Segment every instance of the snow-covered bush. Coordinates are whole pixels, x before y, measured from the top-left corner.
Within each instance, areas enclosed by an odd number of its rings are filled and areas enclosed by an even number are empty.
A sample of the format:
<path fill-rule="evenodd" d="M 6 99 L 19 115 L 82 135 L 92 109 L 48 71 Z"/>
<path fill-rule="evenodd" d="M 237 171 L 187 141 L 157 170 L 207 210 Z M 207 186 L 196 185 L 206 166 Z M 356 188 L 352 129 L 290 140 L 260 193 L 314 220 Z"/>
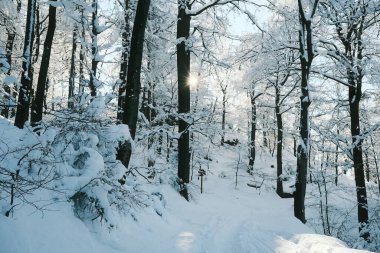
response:
<path fill-rule="evenodd" d="M 59 155 L 62 160 L 62 166 L 56 172 L 62 180 L 56 182 L 56 188 L 65 192 L 69 200 L 73 203 L 74 212 L 81 220 L 96 220 L 105 221 L 112 225 L 116 223 L 113 219 L 115 212 L 120 213 L 128 213 L 133 206 L 140 205 L 145 205 L 146 195 L 143 191 L 139 190 L 137 185 L 132 187 L 128 184 L 121 186 L 118 181 L 125 173 L 126 169 L 116 158 L 116 151 L 120 143 L 126 141 L 132 143 L 129 133 L 129 128 L 125 125 L 113 125 L 104 113 L 105 107 L 104 98 L 100 96 L 93 100 L 90 104 L 78 113 L 63 111 L 55 115 L 55 120 L 47 123 L 51 127 L 59 129 L 54 139 L 55 152 Z"/>
<path fill-rule="evenodd" d="M 104 114 L 105 107 L 103 97 L 99 96 L 77 113 L 65 110 L 56 112 L 45 120 L 38 128 L 38 132 L 33 132 L 32 128 L 27 126 L 23 129 L 15 128 L 9 120 L 1 119 L 0 168 L 0 180 L 2 212 L 9 215 L 13 209 L 23 203 L 29 203 L 38 208 L 43 208 L 34 197 L 38 195 L 32 194 L 36 190 L 46 190 L 50 195 L 50 199 L 65 199 L 70 201 L 73 205 L 74 212 L 78 218 L 86 221 L 97 220 L 108 222 L 110 226 L 115 225 L 114 216 L 119 213 L 127 213 L 137 206 L 146 206 L 151 197 L 140 186 L 139 182 L 132 177 L 128 178 L 126 185 L 120 185 L 118 181 L 126 172 L 125 168 L 116 158 L 116 150 L 120 142 L 132 142 L 127 125 L 114 125 Z"/>

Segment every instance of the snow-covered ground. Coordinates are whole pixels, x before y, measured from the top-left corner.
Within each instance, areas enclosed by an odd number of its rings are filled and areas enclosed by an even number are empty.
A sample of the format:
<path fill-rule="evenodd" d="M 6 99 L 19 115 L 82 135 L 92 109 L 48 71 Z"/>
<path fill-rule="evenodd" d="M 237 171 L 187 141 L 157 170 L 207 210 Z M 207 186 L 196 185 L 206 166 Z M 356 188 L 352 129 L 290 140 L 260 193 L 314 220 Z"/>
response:
<path fill-rule="evenodd" d="M 292 199 L 279 199 L 272 190 L 263 188 L 257 189 L 247 186 L 248 177 L 238 177 L 238 187 L 235 187 L 234 168 L 235 163 L 232 153 L 222 153 L 218 163 L 214 160 L 206 176 L 204 184 L 204 193 L 200 195 L 199 182 L 195 177 L 194 183 L 191 187 L 191 201 L 187 202 L 169 185 L 151 185 L 162 193 L 164 206 L 158 212 L 153 208 L 146 208 L 138 211 L 131 217 L 120 218 L 115 228 L 109 229 L 104 226 L 99 226 L 98 219 L 92 224 L 86 225 L 74 216 L 70 204 L 65 202 L 58 203 L 48 207 L 49 211 L 40 212 L 27 208 L 17 211 L 12 219 L 0 215 L 0 253 L 143 253 L 178 253 L 182 252 L 205 253 L 256 253 L 277 252 L 281 253 L 310 252 L 322 253 L 327 252 L 339 253 L 344 252 L 365 252 L 347 248 L 344 243 L 334 238 L 316 234 L 309 228 L 293 218 Z M 240 174 L 247 173 L 241 170 Z"/>

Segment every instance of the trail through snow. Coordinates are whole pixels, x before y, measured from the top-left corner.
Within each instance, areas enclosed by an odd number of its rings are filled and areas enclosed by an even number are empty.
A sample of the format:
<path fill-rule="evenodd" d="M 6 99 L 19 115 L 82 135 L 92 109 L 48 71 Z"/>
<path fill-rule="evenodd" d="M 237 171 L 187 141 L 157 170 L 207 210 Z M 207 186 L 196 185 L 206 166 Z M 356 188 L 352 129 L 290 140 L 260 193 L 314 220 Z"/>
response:
<path fill-rule="evenodd" d="M 39 212 L 21 214 L 12 219 L 0 217 L 0 253 L 183 253 L 324 253 L 330 252 L 335 253 L 366 252 L 347 248 L 344 243 L 334 238 L 315 234 L 305 225 L 293 218 L 292 199 L 279 199 L 272 190 L 256 189 L 247 186 L 248 178 L 240 176 L 237 189 L 234 184 L 234 170 L 232 158 L 221 163 L 223 168 L 215 162 L 207 175 L 204 184 L 205 190 L 203 194 L 197 193 L 200 182 L 195 179 L 192 189 L 192 202 L 186 202 L 168 185 L 158 186 L 165 199 L 166 205 L 161 217 L 151 209 L 143 209 L 136 214 L 137 221 L 130 218 L 121 219 L 117 228 L 113 230 L 88 228 L 72 214 L 70 207 L 67 203 L 58 211 L 45 211 L 42 216 Z M 221 176 L 222 171 L 227 176 Z"/>
<path fill-rule="evenodd" d="M 316 234 L 309 228 L 293 217 L 293 204 L 292 199 L 281 199 L 272 190 L 256 189 L 247 186 L 247 182 L 252 179 L 248 177 L 239 177 L 237 189 L 234 184 L 234 167 L 235 160 L 231 158 L 232 154 L 225 153 L 220 159 L 222 166 L 217 163 L 213 163 L 204 183 L 205 190 L 203 194 L 194 194 L 190 203 L 178 199 L 178 195 L 169 188 L 164 189 L 164 195 L 168 199 L 166 209 L 162 218 L 144 218 L 141 222 L 133 223 L 134 228 L 124 231 L 127 234 L 124 247 L 128 248 L 128 252 L 161 253 L 278 253 L 320 253 L 366 252 L 348 248 L 344 243 L 337 239 L 330 237 Z M 195 179 L 194 183 L 199 186 L 200 182 Z"/>

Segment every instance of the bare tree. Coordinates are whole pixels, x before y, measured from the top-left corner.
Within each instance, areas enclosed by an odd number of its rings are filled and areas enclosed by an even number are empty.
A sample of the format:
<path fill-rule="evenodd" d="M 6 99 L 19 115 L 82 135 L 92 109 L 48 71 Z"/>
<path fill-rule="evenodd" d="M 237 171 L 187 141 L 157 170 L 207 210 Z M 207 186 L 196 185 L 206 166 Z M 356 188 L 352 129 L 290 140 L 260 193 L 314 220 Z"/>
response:
<path fill-rule="evenodd" d="M 125 94 L 125 88 L 127 81 L 127 74 L 128 64 L 129 52 L 130 40 L 129 42 L 130 30 L 130 24 L 129 26 L 130 17 L 129 0 L 124 0 L 124 3 L 122 7 L 124 11 L 124 22 L 122 32 L 122 47 L 121 62 L 119 75 L 119 79 L 118 102 L 117 120 L 122 123 L 123 118 L 124 100 Z"/>
<path fill-rule="evenodd" d="M 306 13 L 306 9 L 303 5 L 302 0 L 298 0 L 298 8 L 300 28 L 299 33 L 299 54 L 301 65 L 301 99 L 300 128 L 300 141 L 297 148 L 297 176 L 295 185 L 294 200 L 294 214 L 301 222 L 306 223 L 305 212 L 305 199 L 307 178 L 307 174 L 309 154 L 309 111 L 308 109 L 311 103 L 309 92 L 309 78 L 311 65 L 314 57 L 312 23 L 318 4 L 319 0 L 314 0 L 310 9 L 310 13 Z"/>
<path fill-rule="evenodd" d="M 190 124 L 186 118 L 190 111 L 190 106 L 191 102 L 190 97 L 190 87 L 189 83 L 190 71 L 190 60 L 191 46 L 189 42 L 191 26 L 191 18 L 200 14 L 213 7 L 220 5 L 224 5 L 230 3 L 237 2 L 240 0 L 230 0 L 226 1 L 222 0 L 214 0 L 207 3 L 200 1 L 200 5 L 199 8 L 192 10 L 193 5 L 198 3 L 198 1 L 184 0 L 178 0 L 177 38 L 177 63 L 178 85 L 178 111 L 179 115 L 178 126 L 178 130 L 180 134 L 178 141 L 178 175 L 181 185 L 189 183 L 190 179 L 190 136 L 189 132 Z M 187 200 L 188 198 L 186 187 L 182 188 L 181 193 Z"/>
<path fill-rule="evenodd" d="M 127 82 L 125 96 L 125 101 L 123 115 L 123 123 L 128 125 L 132 139 L 135 139 L 137 121 L 139 106 L 139 99 L 141 87 L 141 71 L 144 41 L 145 29 L 148 17 L 149 8 L 150 4 L 150 0 L 139 0 L 137 6 L 135 19 L 132 34 L 128 66 Z M 131 143 L 121 143 L 121 144 L 118 150 L 117 159 L 121 161 L 126 168 L 128 168 L 132 150 Z M 118 181 L 122 184 L 125 184 L 125 176 Z"/>
<path fill-rule="evenodd" d="M 19 128 L 23 128 L 25 123 L 29 117 L 29 110 L 32 88 L 33 79 L 32 58 L 32 53 L 34 33 L 35 18 L 36 4 L 37 0 L 28 0 L 27 15 L 26 27 L 24 45 L 23 56 L 25 60 L 22 65 L 23 72 L 21 78 L 21 86 L 19 91 L 18 102 L 15 121 L 15 125 Z"/>
<path fill-rule="evenodd" d="M 51 51 L 56 25 L 56 8 L 53 4 L 49 4 L 49 22 L 46 36 L 44 44 L 44 50 L 42 56 L 40 71 L 39 73 L 35 97 L 33 101 L 31 115 L 31 122 L 32 126 L 36 126 L 42 119 L 43 105 L 46 90 L 48 71 L 49 71 L 49 67 Z M 52 0 L 53 3 L 57 0 Z"/>

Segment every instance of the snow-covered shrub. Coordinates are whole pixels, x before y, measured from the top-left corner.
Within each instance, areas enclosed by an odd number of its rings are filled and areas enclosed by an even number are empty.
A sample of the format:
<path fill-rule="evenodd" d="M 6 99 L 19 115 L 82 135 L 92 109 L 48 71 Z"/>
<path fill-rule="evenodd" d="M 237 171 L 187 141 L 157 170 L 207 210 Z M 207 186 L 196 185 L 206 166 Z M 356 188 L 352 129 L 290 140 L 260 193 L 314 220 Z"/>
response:
<path fill-rule="evenodd" d="M 120 143 L 126 141 L 132 143 L 129 133 L 129 128 L 125 125 L 113 125 L 104 113 L 105 105 L 103 97 L 99 96 L 92 101 L 87 107 L 81 109 L 78 113 L 65 111 L 61 111 L 54 116 L 54 121 L 45 122 L 50 127 L 58 129 L 54 139 L 55 154 L 59 155 L 62 161 L 62 166 L 56 172 L 61 178 L 59 182 L 56 182 L 56 188 L 65 192 L 69 200 L 73 203 L 74 212 L 81 220 L 93 220 L 98 219 L 113 224 L 114 212 L 120 213 L 127 213 L 134 205 L 144 205 L 145 195 L 142 191 L 139 191 L 127 184 L 123 186 L 119 184 L 118 180 L 124 175 L 126 170 L 116 158 L 116 150 Z"/>
<path fill-rule="evenodd" d="M 131 176 L 125 185 L 120 185 L 118 181 L 126 172 L 126 168 L 116 159 L 116 150 L 120 142 L 132 142 L 127 125 L 114 125 L 104 114 L 105 104 L 102 97 L 97 97 L 90 103 L 82 107 L 80 111 L 59 111 L 47 117 L 38 128 L 38 133 L 27 125 L 22 129 L 15 128 L 7 119 L 1 119 L 0 136 L 0 180 L 1 196 L 0 201 L 3 213 L 8 213 L 22 203 L 29 203 L 40 209 L 41 207 L 34 197 L 41 195 L 31 193 L 37 190 L 47 190 L 51 199 L 69 200 L 73 205 L 74 212 L 80 219 L 89 221 L 98 219 L 111 225 L 117 223 L 113 220 L 120 213 L 126 214 L 136 207 L 147 206 L 151 196 L 142 189 L 140 182 Z"/>
<path fill-rule="evenodd" d="M 1 212 L 8 216 L 14 208 L 21 206 L 24 203 L 30 204 L 38 208 L 42 206 L 41 200 L 36 199 L 33 195 L 36 190 L 47 189 L 52 189 L 52 182 L 57 179 L 57 175 L 55 171 L 59 162 L 56 158 L 52 149 L 51 140 L 48 135 L 38 136 L 33 133 L 30 128 L 20 129 L 14 127 L 12 123 L 0 116 L 0 198 Z"/>

